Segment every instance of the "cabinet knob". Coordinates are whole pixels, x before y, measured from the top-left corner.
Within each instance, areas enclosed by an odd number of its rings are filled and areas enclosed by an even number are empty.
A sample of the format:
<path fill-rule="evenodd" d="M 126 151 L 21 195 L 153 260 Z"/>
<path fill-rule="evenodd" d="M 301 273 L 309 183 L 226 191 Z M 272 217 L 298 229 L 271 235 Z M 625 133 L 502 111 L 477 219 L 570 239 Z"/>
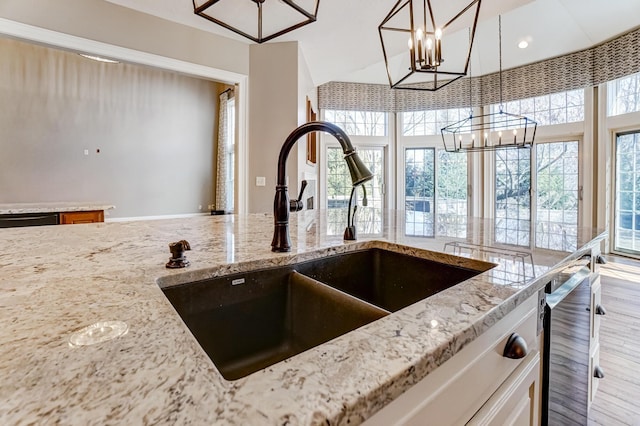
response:
<path fill-rule="evenodd" d="M 598 304 L 597 306 L 596 304 L 595 314 L 598 315 L 606 315 L 606 311 L 604 307 L 602 305 Z"/>
<path fill-rule="evenodd" d="M 594 371 L 594 377 L 600 379 L 604 378 L 604 373 L 601 367 L 599 366 L 595 366 Z"/>
<path fill-rule="evenodd" d="M 509 338 L 506 344 L 503 354 L 504 357 L 512 359 L 519 359 L 523 358 L 527 355 L 528 351 L 527 345 L 525 340 L 518 333 L 513 333 Z"/>

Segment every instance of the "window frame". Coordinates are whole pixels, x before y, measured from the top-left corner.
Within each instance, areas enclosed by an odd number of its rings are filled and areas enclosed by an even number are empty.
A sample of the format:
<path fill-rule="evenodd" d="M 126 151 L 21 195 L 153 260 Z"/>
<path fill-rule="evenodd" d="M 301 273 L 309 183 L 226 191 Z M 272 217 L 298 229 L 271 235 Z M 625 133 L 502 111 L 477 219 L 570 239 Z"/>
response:
<path fill-rule="evenodd" d="M 395 156 L 394 147 L 395 122 L 393 113 L 385 112 L 387 125 L 386 136 L 360 136 L 347 134 L 353 146 L 356 150 L 370 148 L 383 148 L 384 175 L 383 180 L 383 194 L 382 207 L 383 211 L 391 208 L 395 208 L 395 200 L 394 189 L 390 183 L 394 173 Z M 327 156 L 328 148 L 335 148 L 340 146 L 336 139 L 324 132 L 319 133 L 319 160 L 318 175 L 319 187 L 318 208 L 326 211 L 328 207 L 327 176 Z M 321 119 L 326 121 L 326 110 L 321 109 L 320 112 Z"/>
<path fill-rule="evenodd" d="M 640 134 L 640 127 L 636 126 L 627 130 L 612 130 L 611 135 L 611 164 L 612 162 L 611 173 L 612 176 L 611 181 L 610 208 L 609 233 L 609 246 L 611 253 L 620 255 L 631 258 L 640 259 L 640 251 L 627 250 L 618 248 L 616 239 L 617 211 L 617 195 L 619 183 L 617 180 L 617 170 L 618 166 L 617 161 L 617 142 L 618 136 L 623 136 L 629 134 Z M 640 119 L 640 111 L 628 114 L 636 114 L 638 119 Z"/>

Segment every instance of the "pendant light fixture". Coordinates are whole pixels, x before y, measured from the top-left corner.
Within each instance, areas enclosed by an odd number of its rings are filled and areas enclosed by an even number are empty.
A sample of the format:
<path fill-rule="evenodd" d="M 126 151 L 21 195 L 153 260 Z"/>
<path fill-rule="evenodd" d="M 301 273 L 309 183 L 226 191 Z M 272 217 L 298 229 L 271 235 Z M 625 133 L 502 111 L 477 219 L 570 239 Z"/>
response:
<path fill-rule="evenodd" d="M 473 0 L 461 10 L 457 9 L 461 0 L 442 2 L 438 12 L 434 11 L 430 0 L 398 0 L 378 28 L 390 87 L 394 89 L 404 89 L 426 91 L 435 91 L 464 76 L 467 72 L 481 4 L 481 0 Z M 471 37 L 468 38 L 466 29 L 470 29 Z"/>
<path fill-rule="evenodd" d="M 320 0 L 193 0 L 194 13 L 204 18 L 257 43 L 262 43 L 273 39 L 310 23 L 315 22 Z"/>
<path fill-rule="evenodd" d="M 446 152 L 457 152 L 492 151 L 499 149 L 510 148 L 530 148 L 534 143 L 537 126 L 537 122 L 525 116 L 506 112 L 503 108 L 502 49 L 501 36 L 501 16 L 498 16 L 499 38 L 499 80 L 500 102 L 498 106 L 499 111 L 474 117 L 471 102 L 472 92 L 470 76 L 469 80 L 470 114 L 468 118 L 449 125 L 441 129 L 442 138 Z"/>

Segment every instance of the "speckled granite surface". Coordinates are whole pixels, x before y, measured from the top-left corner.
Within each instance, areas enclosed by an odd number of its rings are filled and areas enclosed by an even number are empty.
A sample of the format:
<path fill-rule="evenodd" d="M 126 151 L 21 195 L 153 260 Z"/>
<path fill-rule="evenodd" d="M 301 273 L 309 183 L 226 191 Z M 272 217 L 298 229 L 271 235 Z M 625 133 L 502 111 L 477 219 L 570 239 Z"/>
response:
<path fill-rule="evenodd" d="M 54 203 L 22 203 L 0 204 L 0 214 L 43 213 L 70 212 L 88 211 L 109 210 L 115 208 L 115 206 L 109 204 L 96 202 L 58 202 Z"/>
<path fill-rule="evenodd" d="M 278 254 L 271 253 L 272 215 L 207 216 L 185 219 L 0 229 L 0 378 L 0 423 L 5 424 L 300 424 L 358 424 L 436 368 L 542 286 L 549 275 L 576 254 L 517 248 L 530 255 L 522 279 L 508 279 L 518 266 L 508 256 L 502 265 L 456 286 L 306 352 L 235 381 L 225 381 L 164 296 L 157 282 L 165 286 L 251 268 L 283 264 L 367 246 L 386 247 L 412 252 L 412 248 L 396 247 L 395 243 L 441 253 L 447 243 L 476 244 L 514 250 L 494 244 L 492 222 L 471 219 L 465 224 L 467 238 L 440 236 L 433 238 L 404 237 L 403 215 L 388 212 L 381 235 L 344 245 L 341 235 L 327 236 L 324 217 L 302 216 L 292 218 L 292 253 Z M 98 321 L 122 320 L 130 326 L 126 335 L 92 346 L 71 346 L 68 339 L 73 332 Z M 186 254 L 192 265 L 184 270 L 168 270 L 164 266 L 169 257 L 168 242 L 187 239 L 193 249 Z M 577 239 L 578 252 L 603 236 L 596 230 L 582 229 Z M 472 261 L 420 251 L 420 255 L 467 264 Z"/>

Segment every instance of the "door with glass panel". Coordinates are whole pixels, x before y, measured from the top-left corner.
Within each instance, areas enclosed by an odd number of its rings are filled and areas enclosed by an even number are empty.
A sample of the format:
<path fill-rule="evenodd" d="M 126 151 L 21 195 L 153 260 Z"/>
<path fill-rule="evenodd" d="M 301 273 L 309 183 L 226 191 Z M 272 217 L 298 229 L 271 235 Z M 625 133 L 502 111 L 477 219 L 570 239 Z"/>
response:
<path fill-rule="evenodd" d="M 614 251 L 634 255 L 640 255 L 640 132 L 617 134 L 616 139 L 616 161 L 614 235 Z"/>
<path fill-rule="evenodd" d="M 468 166 L 466 153 L 454 153 L 443 150 L 437 150 L 436 179 L 436 225 L 438 234 L 456 237 L 465 237 L 467 233 L 468 201 L 468 186 L 467 182 Z"/>
<path fill-rule="evenodd" d="M 501 243 L 525 246 L 530 246 L 531 220 L 531 148 L 509 148 L 495 151 L 495 241 Z"/>
<path fill-rule="evenodd" d="M 373 179 L 367 182 L 361 187 L 356 188 L 354 195 L 354 205 L 358 205 L 355 213 L 354 220 L 358 234 L 378 235 L 382 233 L 382 213 L 384 208 L 385 156 L 385 147 L 357 147 L 357 153 L 364 163 L 374 175 Z M 328 235 L 342 235 L 347 224 L 347 209 L 352 189 L 352 184 L 342 148 L 330 146 L 327 149 L 327 197 Z M 352 207 L 351 214 L 355 211 Z"/>
<path fill-rule="evenodd" d="M 406 235 L 433 237 L 436 233 L 462 237 L 466 235 L 466 220 L 468 208 L 467 199 L 467 155 L 462 153 L 450 153 L 442 150 L 420 147 L 420 148 L 405 148 L 405 183 L 404 187 L 405 231 Z"/>
<path fill-rule="evenodd" d="M 534 247 L 565 251 L 575 250 L 577 245 L 577 229 L 578 225 L 580 184 L 579 177 L 579 141 L 563 141 L 536 144 L 534 166 L 532 170 L 531 149 L 509 149 L 496 151 L 495 207 L 496 211 L 496 242 L 526 246 L 531 245 L 531 222 L 535 223 Z M 535 200 L 531 199 L 532 178 L 535 185 Z M 534 200 L 535 209 L 531 209 Z"/>
<path fill-rule="evenodd" d="M 562 142 L 542 143 L 536 145 L 536 237 L 535 241 L 536 247 L 566 251 L 574 251 L 577 247 L 577 235 L 580 187 L 579 176 L 579 141 L 574 141 Z"/>
<path fill-rule="evenodd" d="M 405 152 L 405 234 L 415 236 L 435 236 L 435 148 L 407 148 Z"/>

